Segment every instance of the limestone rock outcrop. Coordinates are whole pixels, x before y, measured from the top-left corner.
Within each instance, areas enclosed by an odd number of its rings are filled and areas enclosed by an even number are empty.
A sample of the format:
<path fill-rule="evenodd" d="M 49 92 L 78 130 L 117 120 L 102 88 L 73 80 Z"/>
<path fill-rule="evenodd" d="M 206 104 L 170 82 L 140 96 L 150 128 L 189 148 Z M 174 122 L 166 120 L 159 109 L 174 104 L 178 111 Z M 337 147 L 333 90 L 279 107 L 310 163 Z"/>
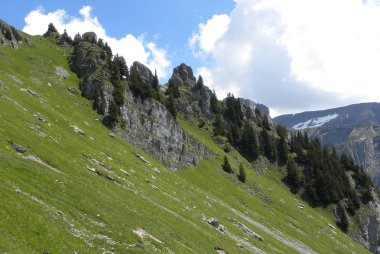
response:
<path fill-rule="evenodd" d="M 196 79 L 194 75 L 191 67 L 183 63 L 173 69 L 173 73 L 170 79 L 169 78 L 169 83 L 173 83 L 174 85 L 178 87 L 183 85 L 193 87 L 191 86 L 195 86 L 196 82 Z"/>

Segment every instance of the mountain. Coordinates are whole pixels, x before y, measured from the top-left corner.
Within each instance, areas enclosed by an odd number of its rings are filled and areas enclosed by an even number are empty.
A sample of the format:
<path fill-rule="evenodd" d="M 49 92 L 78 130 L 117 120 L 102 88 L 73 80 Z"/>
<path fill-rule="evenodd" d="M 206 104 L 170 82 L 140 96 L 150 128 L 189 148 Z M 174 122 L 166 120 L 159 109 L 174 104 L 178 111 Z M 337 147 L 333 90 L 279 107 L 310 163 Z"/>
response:
<path fill-rule="evenodd" d="M 274 121 L 294 130 L 304 130 L 312 137 L 318 137 L 325 146 L 334 147 L 340 152 L 345 153 L 354 158 L 355 162 L 363 166 L 371 177 L 374 184 L 378 189 L 380 186 L 380 103 L 363 103 L 361 104 L 356 104 L 343 107 L 311 112 L 306 112 L 290 115 L 285 115 L 274 118 Z"/>
<path fill-rule="evenodd" d="M 369 187 L 355 186 L 363 175 L 359 169 L 339 176 L 354 183 L 345 187 L 356 199 L 358 207 L 350 214 L 349 201 L 355 200 L 344 194 L 338 201 L 323 205 L 312 206 L 300 193 L 293 194 L 285 180 L 287 168 L 277 160 L 275 145 L 286 136 L 267 116 L 264 106 L 231 96 L 219 102 L 214 93 L 201 82 L 195 81 L 189 66 L 183 65 L 174 68 L 172 81 L 165 85 L 158 85 L 157 77 L 148 68 L 137 62 L 128 67 L 121 57 L 113 56 L 110 47 L 93 33 L 78 34 L 73 40 L 64 34 L 59 34 L 51 25 L 44 36 L 30 36 L 1 21 L 0 26 L 0 144 L 0 252 L 5 253 L 305 253 L 360 253 L 377 252 L 379 237 L 378 212 L 373 211 L 380 202 Z M 374 199 L 366 203 L 358 200 L 366 193 Z M 333 160 L 335 155 L 326 151 L 323 158 Z M 223 170 L 226 161 L 230 162 L 231 170 Z M 346 234 L 339 228 L 344 223 Z M 255 152 L 255 139 L 259 150 Z M 294 151 L 295 159 L 301 155 Z"/>

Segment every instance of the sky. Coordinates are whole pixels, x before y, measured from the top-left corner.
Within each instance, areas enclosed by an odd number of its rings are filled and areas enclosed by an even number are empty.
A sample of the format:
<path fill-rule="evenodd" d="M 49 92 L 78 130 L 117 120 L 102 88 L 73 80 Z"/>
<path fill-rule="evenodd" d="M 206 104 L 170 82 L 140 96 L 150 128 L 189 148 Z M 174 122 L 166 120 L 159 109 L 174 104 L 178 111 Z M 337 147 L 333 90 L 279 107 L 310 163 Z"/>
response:
<path fill-rule="evenodd" d="M 6 7 L 0 9 L 0 18 L 21 30 L 33 35 L 43 34 L 51 21 L 61 34 L 65 28 L 71 37 L 77 32 L 81 33 L 93 31 L 110 45 L 114 54 L 123 55 L 129 66 L 136 60 L 157 71 L 161 83 L 165 83 L 170 78 L 173 68 L 183 62 L 191 66 L 196 75 L 202 75 L 205 84 L 215 90 L 219 99 L 223 99 L 229 91 L 237 97 L 243 97 L 266 105 L 270 108 L 272 117 L 281 114 L 330 108 L 363 102 L 378 102 L 380 93 L 380 0 L 202 0 L 146 0 L 92 1 L 75 0 L 60 1 L 36 0 L 28 1 L 15 0 L 7 2 Z"/>

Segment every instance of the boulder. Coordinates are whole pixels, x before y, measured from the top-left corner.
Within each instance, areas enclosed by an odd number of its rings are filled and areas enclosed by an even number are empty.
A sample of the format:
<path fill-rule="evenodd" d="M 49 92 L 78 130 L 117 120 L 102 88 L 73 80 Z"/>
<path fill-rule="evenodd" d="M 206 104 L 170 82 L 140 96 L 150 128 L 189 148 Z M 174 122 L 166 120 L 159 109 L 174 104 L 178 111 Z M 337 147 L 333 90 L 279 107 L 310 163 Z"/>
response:
<path fill-rule="evenodd" d="M 216 253 L 221 254 L 227 254 L 227 252 L 221 248 L 216 246 L 215 248 L 214 246 L 214 251 L 215 249 Z"/>
<path fill-rule="evenodd" d="M 218 228 L 220 225 L 218 220 L 214 218 L 211 218 L 207 219 L 207 222 L 214 227 Z"/>
<path fill-rule="evenodd" d="M 264 241 L 264 238 L 259 235 L 243 224 L 244 223 L 237 222 L 235 220 L 234 225 L 236 225 L 238 227 L 246 234 L 253 237 L 259 241 Z"/>
<path fill-rule="evenodd" d="M 16 143 L 12 143 L 12 145 L 16 151 L 20 153 L 24 153 L 27 152 L 28 149 Z"/>
<path fill-rule="evenodd" d="M 69 75 L 67 71 L 62 67 L 61 66 L 57 66 L 56 69 L 56 75 L 60 77 L 60 79 L 66 79 Z"/>
<path fill-rule="evenodd" d="M 148 165 L 150 165 L 152 164 L 148 161 L 142 156 L 138 154 L 135 154 L 135 156 L 141 160 L 143 162 Z"/>
<path fill-rule="evenodd" d="M 194 75 L 191 67 L 186 65 L 186 64 L 183 63 L 173 69 L 173 73 L 170 79 L 169 78 L 169 83 L 173 83 L 176 86 L 181 86 L 183 85 L 193 87 L 191 86 L 195 86 L 196 82 L 196 79 Z"/>
<path fill-rule="evenodd" d="M 155 167 L 154 166 L 153 171 L 159 174 L 161 173 L 161 171 Z"/>
<path fill-rule="evenodd" d="M 78 134 L 85 135 L 84 131 L 78 127 L 74 125 L 70 125 L 70 128 L 71 126 L 74 130 L 74 131 L 78 133 Z"/>

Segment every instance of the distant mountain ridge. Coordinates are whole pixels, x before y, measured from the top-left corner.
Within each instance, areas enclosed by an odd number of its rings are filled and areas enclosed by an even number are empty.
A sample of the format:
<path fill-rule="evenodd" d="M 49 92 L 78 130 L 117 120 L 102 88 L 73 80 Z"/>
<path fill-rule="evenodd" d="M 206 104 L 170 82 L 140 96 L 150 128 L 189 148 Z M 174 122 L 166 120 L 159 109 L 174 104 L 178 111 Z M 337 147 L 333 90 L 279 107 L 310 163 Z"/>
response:
<path fill-rule="evenodd" d="M 294 114 L 289 114 L 276 117 L 274 121 L 285 126 L 290 129 L 297 130 L 304 130 L 312 137 L 318 137 L 325 146 L 334 147 L 340 152 L 344 152 L 353 157 L 356 162 L 364 166 L 364 167 L 370 175 L 375 186 L 379 189 L 380 185 L 380 103 L 372 102 L 374 103 L 363 103 L 350 105 L 343 107 L 329 109 L 325 110 L 305 112 Z"/>

